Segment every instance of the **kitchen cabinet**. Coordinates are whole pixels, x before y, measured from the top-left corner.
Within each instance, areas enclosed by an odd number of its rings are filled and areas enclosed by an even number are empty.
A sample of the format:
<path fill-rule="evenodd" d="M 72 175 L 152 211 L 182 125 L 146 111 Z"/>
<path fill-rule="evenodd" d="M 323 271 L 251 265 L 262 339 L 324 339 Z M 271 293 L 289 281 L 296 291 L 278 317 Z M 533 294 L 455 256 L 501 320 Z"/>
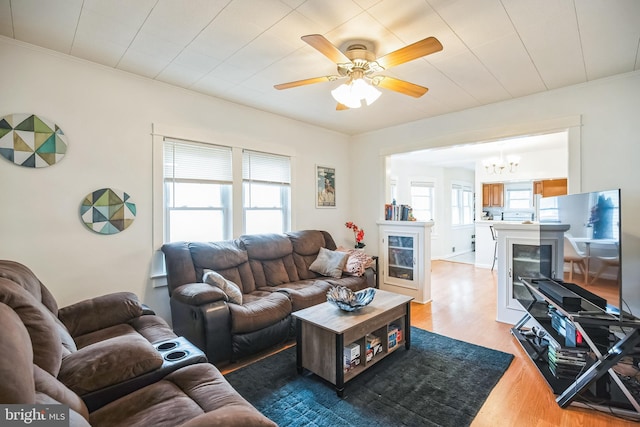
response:
<path fill-rule="evenodd" d="M 567 179 L 566 178 L 562 179 L 551 179 L 538 181 L 534 181 L 533 185 L 534 187 L 534 194 L 539 194 L 543 197 L 558 196 L 567 194 Z"/>
<path fill-rule="evenodd" d="M 504 204 L 504 183 L 488 183 L 483 185 L 483 207 L 502 207 Z"/>

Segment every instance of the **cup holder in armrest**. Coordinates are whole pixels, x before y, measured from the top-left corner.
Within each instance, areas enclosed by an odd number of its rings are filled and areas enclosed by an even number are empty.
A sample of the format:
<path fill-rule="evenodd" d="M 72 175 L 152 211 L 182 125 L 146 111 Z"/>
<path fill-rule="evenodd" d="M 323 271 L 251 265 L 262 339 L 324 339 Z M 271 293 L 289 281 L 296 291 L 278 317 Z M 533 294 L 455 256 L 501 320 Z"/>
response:
<path fill-rule="evenodd" d="M 174 370 L 182 366 L 190 364 L 208 362 L 203 352 L 184 337 L 176 337 L 178 338 L 173 338 L 153 344 L 164 360 L 162 368 L 169 368 Z"/>
<path fill-rule="evenodd" d="M 189 352 L 184 350 L 176 350 L 178 351 L 173 351 L 164 355 L 164 359 L 171 362 L 177 361 L 183 359 L 189 355 Z"/>
<path fill-rule="evenodd" d="M 157 346 L 157 350 L 162 352 L 170 350 L 175 348 L 179 345 L 177 341 L 169 341 L 161 343 Z"/>

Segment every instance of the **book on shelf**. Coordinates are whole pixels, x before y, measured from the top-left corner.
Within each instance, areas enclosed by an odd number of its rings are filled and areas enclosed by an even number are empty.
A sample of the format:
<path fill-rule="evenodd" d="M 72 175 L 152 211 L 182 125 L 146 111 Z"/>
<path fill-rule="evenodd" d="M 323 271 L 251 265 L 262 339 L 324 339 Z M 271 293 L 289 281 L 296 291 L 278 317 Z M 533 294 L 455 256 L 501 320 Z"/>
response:
<path fill-rule="evenodd" d="M 344 347 L 344 372 L 347 372 L 353 369 L 360 364 L 360 345 L 357 343 L 353 343 Z"/>
<path fill-rule="evenodd" d="M 412 209 L 409 205 L 401 204 L 402 205 L 389 204 L 385 204 L 385 220 L 400 221 L 406 221 L 413 220 Z"/>
<path fill-rule="evenodd" d="M 380 338 L 377 336 L 372 334 L 368 334 L 365 339 L 366 343 L 365 345 L 366 361 L 368 362 L 372 360 L 374 356 L 382 352 L 382 346 Z"/>
<path fill-rule="evenodd" d="M 394 324 L 390 324 L 388 327 L 388 346 L 389 350 L 394 348 L 401 342 L 402 338 L 402 330 L 398 325 Z"/>

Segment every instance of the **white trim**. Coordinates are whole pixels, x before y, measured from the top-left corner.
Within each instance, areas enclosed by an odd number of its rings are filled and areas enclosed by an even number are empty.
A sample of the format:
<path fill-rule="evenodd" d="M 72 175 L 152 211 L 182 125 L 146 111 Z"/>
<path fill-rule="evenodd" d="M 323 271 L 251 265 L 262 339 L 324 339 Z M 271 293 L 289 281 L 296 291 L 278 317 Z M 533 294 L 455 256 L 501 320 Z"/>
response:
<path fill-rule="evenodd" d="M 470 143 L 480 143 L 496 141 L 531 135 L 551 133 L 557 131 L 562 131 L 572 128 L 581 128 L 581 115 L 576 115 L 551 119 L 535 122 L 521 123 L 491 128 L 466 131 L 458 133 L 443 135 L 429 138 L 428 144 L 422 141 L 416 142 L 402 146 L 398 145 L 380 148 L 380 156 L 386 156 L 419 150 L 439 148 L 445 148 L 450 146 L 459 145 Z"/>

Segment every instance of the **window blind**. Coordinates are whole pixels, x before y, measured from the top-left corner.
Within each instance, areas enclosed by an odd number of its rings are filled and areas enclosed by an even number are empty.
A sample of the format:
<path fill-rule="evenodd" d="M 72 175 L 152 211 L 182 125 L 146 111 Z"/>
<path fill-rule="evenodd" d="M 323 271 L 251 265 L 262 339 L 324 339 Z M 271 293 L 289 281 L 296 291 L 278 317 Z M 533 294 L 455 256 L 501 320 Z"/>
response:
<path fill-rule="evenodd" d="M 228 182 L 232 182 L 232 151 L 230 147 L 164 138 L 164 175 L 165 179 Z"/>
<path fill-rule="evenodd" d="M 247 150 L 243 150 L 243 180 L 248 181 L 269 183 L 278 184 L 291 184 L 290 157 Z"/>
<path fill-rule="evenodd" d="M 471 192 L 472 190 L 471 186 L 469 185 L 456 184 L 452 184 L 452 189 L 455 190 L 459 190 L 467 192 Z"/>
<path fill-rule="evenodd" d="M 413 187 L 419 187 L 434 188 L 434 183 L 432 182 L 415 181 L 411 181 L 410 186 Z"/>

